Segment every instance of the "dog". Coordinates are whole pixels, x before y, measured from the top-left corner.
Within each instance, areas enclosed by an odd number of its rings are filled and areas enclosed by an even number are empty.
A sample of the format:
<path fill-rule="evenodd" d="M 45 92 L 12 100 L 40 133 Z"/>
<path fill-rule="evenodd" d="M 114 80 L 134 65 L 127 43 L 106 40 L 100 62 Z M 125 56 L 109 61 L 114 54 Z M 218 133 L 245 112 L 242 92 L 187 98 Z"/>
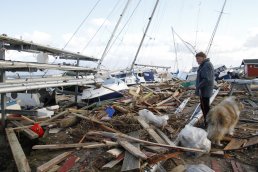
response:
<path fill-rule="evenodd" d="M 233 96 L 225 98 L 222 102 L 221 102 L 210 110 L 207 115 L 207 119 L 208 127 L 207 129 L 208 137 L 211 141 L 219 146 L 224 146 L 219 142 L 224 138 L 225 134 L 233 135 L 234 133 L 234 129 L 239 119 L 240 112 L 244 109 L 244 105 L 236 99 L 237 98 Z"/>

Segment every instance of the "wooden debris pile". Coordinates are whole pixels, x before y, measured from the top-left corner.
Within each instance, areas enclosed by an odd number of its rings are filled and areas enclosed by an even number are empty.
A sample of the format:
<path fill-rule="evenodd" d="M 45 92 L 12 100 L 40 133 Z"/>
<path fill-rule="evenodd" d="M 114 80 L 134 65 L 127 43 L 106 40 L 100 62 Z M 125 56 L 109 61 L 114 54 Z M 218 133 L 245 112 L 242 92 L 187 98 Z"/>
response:
<path fill-rule="evenodd" d="M 194 97 L 194 90 L 182 87 L 179 81 L 172 84 L 142 85 L 131 87 L 128 92 L 124 93 L 122 98 L 112 101 L 99 102 L 79 108 L 75 106 L 65 104 L 55 114 L 52 118 L 40 121 L 20 120 L 15 120 L 11 122 L 6 130 L 6 132 L 18 171 L 36 171 L 40 172 L 49 171 L 134 171 L 153 170 L 155 169 L 162 170 L 166 165 L 167 160 L 173 160 L 173 164 L 171 168 L 181 164 L 182 157 L 186 158 L 184 152 L 206 152 L 203 150 L 183 147 L 175 145 L 173 141 L 181 130 L 189 121 L 191 115 L 199 102 L 198 97 Z M 227 141 L 228 145 L 223 149 L 218 149 L 223 152 L 222 157 L 234 151 L 246 149 L 258 144 L 256 136 L 247 138 L 232 138 Z M 169 115 L 168 125 L 163 127 L 158 128 L 153 125 L 139 116 L 138 112 L 143 109 L 146 109 L 158 116 Z M 24 134 L 29 142 L 33 140 L 33 145 L 30 155 L 26 157 L 19 142 L 15 132 Z M 40 137 L 29 129 L 36 123 L 44 129 L 44 135 Z M 252 127 L 241 124 L 237 128 L 237 130 L 242 129 L 253 131 L 258 131 Z M 228 93 L 227 84 L 223 83 L 218 86 Z M 223 98 L 224 94 L 220 96 L 217 101 Z M 255 117 L 251 120 L 256 120 Z"/>

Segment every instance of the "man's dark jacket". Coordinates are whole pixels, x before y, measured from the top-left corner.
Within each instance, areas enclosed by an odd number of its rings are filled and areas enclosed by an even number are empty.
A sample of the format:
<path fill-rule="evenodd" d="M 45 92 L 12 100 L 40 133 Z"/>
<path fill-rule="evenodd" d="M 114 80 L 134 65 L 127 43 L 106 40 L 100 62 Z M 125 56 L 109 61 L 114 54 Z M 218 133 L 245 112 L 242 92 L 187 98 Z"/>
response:
<path fill-rule="evenodd" d="M 212 96 L 212 93 L 214 85 L 214 69 L 212 64 L 209 59 L 205 59 L 200 65 L 197 72 L 196 87 L 196 95 L 203 97 L 207 97 L 208 98 Z"/>

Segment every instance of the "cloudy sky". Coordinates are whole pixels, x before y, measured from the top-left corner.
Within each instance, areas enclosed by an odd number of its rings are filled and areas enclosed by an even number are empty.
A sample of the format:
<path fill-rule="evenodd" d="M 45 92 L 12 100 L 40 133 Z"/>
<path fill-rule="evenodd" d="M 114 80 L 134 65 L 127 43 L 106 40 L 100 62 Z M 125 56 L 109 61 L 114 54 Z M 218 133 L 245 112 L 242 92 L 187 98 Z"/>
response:
<path fill-rule="evenodd" d="M 100 58 L 123 9 L 128 0 L 46 0 L 42 1 L 28 0 L 23 1 L 17 0 L 1 1 L 0 34 L 6 33 L 9 36 L 44 44 L 59 48 L 63 48 L 90 56 Z M 180 39 L 176 35 L 174 41 L 171 29 L 173 27 L 176 33 L 187 42 L 194 46 L 197 51 L 206 51 L 210 38 L 220 13 L 224 0 L 160 0 L 157 9 L 143 45 L 137 59 L 137 63 L 144 64 L 170 66 L 175 69 L 175 48 L 177 53 L 179 70 L 187 70 L 196 65 L 193 54 L 189 51 Z M 232 66 L 239 66 L 242 60 L 248 58 L 258 58 L 258 21 L 256 18 L 258 15 L 258 0 L 227 0 L 227 2 L 208 56 L 214 64 L 224 64 L 229 67 Z M 116 32 L 109 51 L 103 62 L 103 67 L 110 69 L 116 69 L 130 66 L 136 53 L 156 0 L 131 0 L 127 10 Z M 35 54 L 20 53 L 9 51 L 6 54 L 6 58 L 12 60 L 20 60 L 35 61 Z M 83 20 L 85 20 L 76 34 L 66 47 L 65 46 Z M 96 64 L 82 63 L 82 65 L 89 66 L 96 66 Z"/>

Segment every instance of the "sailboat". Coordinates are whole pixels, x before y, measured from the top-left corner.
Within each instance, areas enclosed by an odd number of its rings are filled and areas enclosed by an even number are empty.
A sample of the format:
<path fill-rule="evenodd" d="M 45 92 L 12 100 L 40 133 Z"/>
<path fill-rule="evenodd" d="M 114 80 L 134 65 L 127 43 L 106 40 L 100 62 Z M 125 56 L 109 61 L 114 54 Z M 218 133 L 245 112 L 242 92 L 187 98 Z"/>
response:
<path fill-rule="evenodd" d="M 154 71 L 152 70 L 139 69 L 135 68 L 135 63 L 142 46 L 144 40 L 150 25 L 155 12 L 159 2 L 159 0 L 156 1 L 156 2 L 147 26 L 145 30 L 139 46 L 130 68 L 128 71 L 128 69 L 121 71 L 117 73 L 113 73 L 112 76 L 113 76 L 120 79 L 122 79 L 128 86 L 142 83 L 158 82 L 160 81 L 155 75 Z"/>
<path fill-rule="evenodd" d="M 81 99 L 85 102 L 92 103 L 105 100 L 117 98 L 121 97 L 122 95 L 121 91 L 124 91 L 129 89 L 126 83 L 122 80 L 118 78 L 113 77 L 106 72 L 102 73 L 100 69 L 102 63 L 106 55 L 111 43 L 115 33 L 129 4 L 129 2 L 132 0 L 128 0 L 121 14 L 117 23 L 105 48 L 99 61 L 97 68 L 98 72 L 95 77 L 102 78 L 104 81 L 100 87 L 88 88 L 83 90 Z"/>

